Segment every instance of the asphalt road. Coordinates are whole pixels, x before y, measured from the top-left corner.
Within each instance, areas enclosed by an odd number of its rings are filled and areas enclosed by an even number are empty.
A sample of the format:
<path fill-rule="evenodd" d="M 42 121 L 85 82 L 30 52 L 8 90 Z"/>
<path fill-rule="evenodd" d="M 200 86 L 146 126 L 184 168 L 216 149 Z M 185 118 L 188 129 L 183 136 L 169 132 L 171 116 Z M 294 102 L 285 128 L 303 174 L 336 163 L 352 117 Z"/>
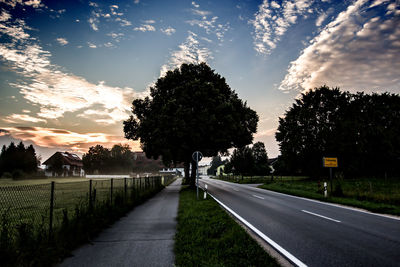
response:
<path fill-rule="evenodd" d="M 354 209 L 291 196 L 257 188 L 250 186 L 231 183 L 212 179 L 204 178 L 199 180 L 201 186 L 208 185 L 208 190 L 212 195 L 285 250 L 302 264 L 309 266 L 400 266 L 400 221 L 397 217 L 383 216 Z"/>
<path fill-rule="evenodd" d="M 58 266 L 63 267 L 79 267 L 83 266 L 92 267 L 111 267 L 116 266 L 120 267 L 143 266 L 173 266 L 175 259 L 173 249 L 177 221 L 176 221 L 181 183 L 181 179 L 178 179 L 153 197 L 137 207 L 112 226 L 100 234 L 91 244 L 87 244 L 79 248 L 72 252 L 72 257 L 67 258 Z"/>

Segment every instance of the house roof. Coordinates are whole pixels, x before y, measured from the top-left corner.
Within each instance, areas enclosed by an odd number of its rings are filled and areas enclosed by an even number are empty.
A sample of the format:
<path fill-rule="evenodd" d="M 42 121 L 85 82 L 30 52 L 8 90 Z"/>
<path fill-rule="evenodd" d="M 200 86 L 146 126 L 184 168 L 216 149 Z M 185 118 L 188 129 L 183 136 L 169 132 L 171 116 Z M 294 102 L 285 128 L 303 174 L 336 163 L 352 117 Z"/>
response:
<path fill-rule="evenodd" d="M 62 156 L 63 162 L 66 165 L 77 166 L 82 167 L 83 165 L 81 158 L 75 154 L 67 152 L 57 152 L 54 154 L 42 164 L 46 165 L 50 165 L 52 164 L 54 160 L 56 155 L 59 154 Z"/>

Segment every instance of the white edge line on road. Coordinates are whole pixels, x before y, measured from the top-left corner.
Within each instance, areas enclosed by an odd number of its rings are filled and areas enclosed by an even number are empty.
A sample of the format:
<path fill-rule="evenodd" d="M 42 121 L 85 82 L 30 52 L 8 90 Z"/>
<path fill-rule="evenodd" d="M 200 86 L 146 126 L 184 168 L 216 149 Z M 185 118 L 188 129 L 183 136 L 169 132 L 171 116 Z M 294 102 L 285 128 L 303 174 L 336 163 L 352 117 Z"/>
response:
<path fill-rule="evenodd" d="M 264 200 L 266 198 L 259 196 L 253 194 L 252 196 L 256 198 L 258 198 Z"/>
<path fill-rule="evenodd" d="M 300 267 L 308 267 L 304 263 L 299 260 L 294 256 L 279 245 L 251 224 L 220 201 L 211 194 L 208 191 L 207 193 L 225 209 L 238 219 L 268 243 L 283 255 L 295 264 Z"/>
<path fill-rule="evenodd" d="M 235 188 L 233 188 L 234 191 L 238 192 L 241 191 Z"/>
<path fill-rule="evenodd" d="M 341 221 L 330 218 L 322 215 L 311 212 L 305 210 L 301 210 L 302 212 L 310 214 L 316 216 L 329 220 L 340 223 Z"/>

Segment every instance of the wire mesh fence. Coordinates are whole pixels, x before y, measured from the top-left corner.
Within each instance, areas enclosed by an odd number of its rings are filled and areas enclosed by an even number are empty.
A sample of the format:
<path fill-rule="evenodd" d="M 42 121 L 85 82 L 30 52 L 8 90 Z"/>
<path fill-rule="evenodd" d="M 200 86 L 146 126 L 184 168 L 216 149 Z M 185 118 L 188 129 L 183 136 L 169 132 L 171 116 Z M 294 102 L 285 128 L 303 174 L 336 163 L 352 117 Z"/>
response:
<path fill-rule="evenodd" d="M 97 206 L 102 206 L 106 205 L 110 207 L 125 205 L 132 205 L 143 196 L 161 189 L 165 185 L 169 184 L 175 177 L 169 176 L 164 177 L 158 176 L 152 177 L 91 180 L 79 182 L 60 183 L 52 182 L 49 184 L 17 186 L 6 186 L 0 187 L 0 248 L 6 237 L 7 243 L 12 242 L 18 234 L 18 230 L 21 225 L 28 225 L 31 229 L 39 231 L 44 231 L 50 237 L 55 228 L 60 228 L 66 216 L 73 217 L 77 212 L 95 210 Z"/>

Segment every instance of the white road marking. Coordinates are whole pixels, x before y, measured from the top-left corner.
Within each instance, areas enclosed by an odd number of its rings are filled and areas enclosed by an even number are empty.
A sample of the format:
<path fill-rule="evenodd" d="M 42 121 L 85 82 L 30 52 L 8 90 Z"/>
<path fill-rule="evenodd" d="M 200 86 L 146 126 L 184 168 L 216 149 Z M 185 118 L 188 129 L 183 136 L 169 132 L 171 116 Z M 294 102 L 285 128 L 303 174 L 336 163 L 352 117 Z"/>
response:
<path fill-rule="evenodd" d="M 239 190 L 235 188 L 233 188 L 234 191 L 239 192 Z"/>
<path fill-rule="evenodd" d="M 255 195 L 251 195 L 256 198 L 263 199 L 264 200 L 266 198 L 259 196 Z"/>
<path fill-rule="evenodd" d="M 224 208 L 234 216 L 248 227 L 254 232 L 267 242 L 269 244 L 276 249 L 276 250 L 287 258 L 296 265 L 300 267 L 307 267 L 307 265 L 306 265 L 290 253 L 275 242 L 243 218 L 232 210 L 231 209 L 208 192 L 208 194 Z"/>
<path fill-rule="evenodd" d="M 329 220 L 340 223 L 342 221 L 337 220 L 321 215 L 314 213 L 304 210 L 301 211 L 315 216 L 316 216 Z"/>
<path fill-rule="evenodd" d="M 255 187 L 245 186 L 249 189 L 259 191 L 267 191 L 273 194 L 280 195 L 282 195 L 288 197 L 299 199 L 311 202 L 318 203 L 322 205 L 332 206 L 335 207 L 354 211 L 371 215 L 376 216 L 382 217 L 390 219 L 399 220 L 400 222 L 400 217 L 398 216 L 385 214 L 381 214 L 375 213 L 357 208 L 349 206 L 340 205 L 340 204 L 329 203 L 317 200 L 305 198 L 306 197 L 300 197 L 282 193 L 266 189 L 263 189 Z"/>

